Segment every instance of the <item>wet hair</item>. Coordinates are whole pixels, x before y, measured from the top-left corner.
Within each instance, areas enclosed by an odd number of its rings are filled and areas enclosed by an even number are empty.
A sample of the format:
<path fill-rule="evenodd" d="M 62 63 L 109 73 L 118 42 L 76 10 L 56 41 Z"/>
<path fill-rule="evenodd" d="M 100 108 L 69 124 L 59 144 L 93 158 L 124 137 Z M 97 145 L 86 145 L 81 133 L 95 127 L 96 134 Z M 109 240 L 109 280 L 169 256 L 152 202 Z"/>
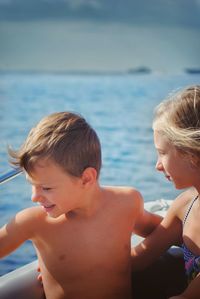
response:
<path fill-rule="evenodd" d="M 65 170 L 69 174 L 73 176 L 80 177 L 85 169 L 89 167 L 95 168 L 98 176 L 101 168 L 101 147 L 99 139 L 95 131 L 86 121 L 81 115 L 69 112 L 58 112 L 43 118 L 30 132 L 24 143 L 19 150 L 16 151 L 9 149 L 10 161 L 13 166 L 21 168 L 30 174 L 34 169 L 35 163 L 42 159 L 50 159 L 55 162 Z"/>
<path fill-rule="evenodd" d="M 200 85 L 193 85 L 195 86 L 190 86 L 169 95 L 169 97 L 162 102 L 156 107 L 155 112 L 153 123 L 153 129 L 158 131 L 165 135 L 170 142 L 179 150 L 183 152 L 191 155 L 195 155 L 200 162 Z"/>

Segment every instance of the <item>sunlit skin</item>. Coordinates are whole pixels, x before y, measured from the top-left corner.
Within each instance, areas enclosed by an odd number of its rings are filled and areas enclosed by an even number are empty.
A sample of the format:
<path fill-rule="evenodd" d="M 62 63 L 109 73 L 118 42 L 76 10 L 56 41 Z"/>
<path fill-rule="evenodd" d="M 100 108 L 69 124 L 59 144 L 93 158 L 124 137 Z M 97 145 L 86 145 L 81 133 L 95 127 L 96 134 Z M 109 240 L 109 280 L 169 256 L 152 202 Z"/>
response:
<path fill-rule="evenodd" d="M 200 167 L 196 164 L 193 156 L 184 153 L 176 149 L 173 144 L 169 142 L 167 138 L 161 133 L 155 130 L 154 133 L 154 143 L 158 156 L 156 165 L 156 169 L 164 174 L 167 180 L 173 183 L 176 189 L 189 188 L 177 197 L 170 207 L 165 217 L 152 234 L 148 237 L 139 245 L 132 250 L 132 265 L 133 269 L 141 270 L 142 269 L 151 263 L 167 250 L 171 245 L 180 245 L 183 241 L 194 254 L 198 256 L 200 255 L 200 227 L 199 223 L 200 215 L 200 198 L 196 201 L 191 211 L 183 228 L 182 222 L 188 207 L 192 199 L 200 193 Z M 172 297 L 170 299 L 200 299 L 200 275 L 198 275 L 189 285 L 181 295 Z"/>
<path fill-rule="evenodd" d="M 133 188 L 125 187 L 100 187 L 97 178 L 96 169 L 88 167 L 79 178 L 71 176 L 51 160 L 41 160 L 35 166 L 31 174 L 26 174 L 27 180 L 32 184 L 32 201 L 40 206 L 29 208 L 18 213 L 12 221 L 0 229 L 0 257 L 8 254 L 28 239 L 32 240 L 36 250 L 41 271 L 44 289 L 47 299 L 74 299 L 81 298 L 88 299 L 92 298 L 99 299 L 126 299 L 131 298 L 131 255 L 130 240 L 133 232 L 146 236 L 160 223 L 161 218 L 144 211 L 142 198 L 139 192 Z"/>
<path fill-rule="evenodd" d="M 46 163 L 42 162 L 38 163 L 31 175 L 26 174 L 26 178 L 32 186 L 32 201 L 40 204 L 48 215 L 55 218 L 63 214 L 66 214 L 71 211 L 78 213 L 78 212 L 82 206 L 81 212 L 87 213 L 87 205 L 90 210 L 90 204 L 87 200 L 83 201 L 82 199 L 84 190 L 81 178 L 71 176 L 66 174 L 67 173 L 55 164 L 47 161 Z"/>
<path fill-rule="evenodd" d="M 157 151 L 158 157 L 156 165 L 156 169 L 162 172 L 168 180 L 172 181 L 176 189 L 182 189 L 187 188 L 192 186 L 196 188 L 199 194 L 200 192 L 200 179 L 199 181 L 200 173 L 200 168 L 196 167 L 192 163 L 192 157 L 181 152 L 176 149 L 167 139 L 164 135 L 155 130 L 154 133 L 154 141 L 155 147 Z"/>

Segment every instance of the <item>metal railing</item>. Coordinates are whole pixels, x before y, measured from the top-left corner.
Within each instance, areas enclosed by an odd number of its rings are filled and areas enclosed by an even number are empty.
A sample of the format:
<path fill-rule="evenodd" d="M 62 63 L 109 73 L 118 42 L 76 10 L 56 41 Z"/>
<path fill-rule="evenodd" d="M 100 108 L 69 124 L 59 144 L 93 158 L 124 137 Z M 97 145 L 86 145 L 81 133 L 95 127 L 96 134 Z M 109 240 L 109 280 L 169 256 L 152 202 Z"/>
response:
<path fill-rule="evenodd" d="M 0 174 L 0 184 L 2 184 L 14 178 L 23 172 L 22 171 L 22 170 L 18 168 L 17 169 L 13 169 L 3 174 Z"/>

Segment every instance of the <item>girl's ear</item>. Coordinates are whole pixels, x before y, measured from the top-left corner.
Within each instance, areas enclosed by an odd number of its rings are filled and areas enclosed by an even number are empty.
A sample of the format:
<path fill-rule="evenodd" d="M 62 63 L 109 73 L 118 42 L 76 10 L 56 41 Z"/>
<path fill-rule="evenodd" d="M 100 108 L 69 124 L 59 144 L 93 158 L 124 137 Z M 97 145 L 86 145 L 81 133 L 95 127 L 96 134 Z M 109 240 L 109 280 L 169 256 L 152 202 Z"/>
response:
<path fill-rule="evenodd" d="M 92 167 L 89 167 L 84 170 L 81 179 L 82 177 L 82 185 L 91 185 L 95 183 L 97 179 L 97 173 L 96 169 Z"/>
<path fill-rule="evenodd" d="M 179 150 L 179 153 L 182 155 L 183 159 L 188 160 L 190 162 L 191 166 L 191 168 L 199 168 L 200 164 L 200 161 L 199 156 L 195 155 L 195 154 L 190 152 L 190 153 L 183 150 Z"/>

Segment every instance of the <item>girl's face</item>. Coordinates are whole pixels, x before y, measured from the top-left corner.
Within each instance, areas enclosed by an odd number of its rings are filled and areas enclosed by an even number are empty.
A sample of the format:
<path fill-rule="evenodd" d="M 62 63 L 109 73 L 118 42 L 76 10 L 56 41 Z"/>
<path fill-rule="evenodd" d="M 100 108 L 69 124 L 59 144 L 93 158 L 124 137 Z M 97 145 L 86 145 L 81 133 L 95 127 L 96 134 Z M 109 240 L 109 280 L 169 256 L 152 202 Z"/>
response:
<path fill-rule="evenodd" d="M 173 183 L 176 189 L 182 189 L 194 186 L 198 189 L 200 188 L 200 169 L 192 164 L 191 160 L 189 155 L 185 155 L 176 149 L 160 131 L 154 130 L 154 142 L 158 155 L 156 166 L 156 170 L 163 172 L 166 178 Z"/>

